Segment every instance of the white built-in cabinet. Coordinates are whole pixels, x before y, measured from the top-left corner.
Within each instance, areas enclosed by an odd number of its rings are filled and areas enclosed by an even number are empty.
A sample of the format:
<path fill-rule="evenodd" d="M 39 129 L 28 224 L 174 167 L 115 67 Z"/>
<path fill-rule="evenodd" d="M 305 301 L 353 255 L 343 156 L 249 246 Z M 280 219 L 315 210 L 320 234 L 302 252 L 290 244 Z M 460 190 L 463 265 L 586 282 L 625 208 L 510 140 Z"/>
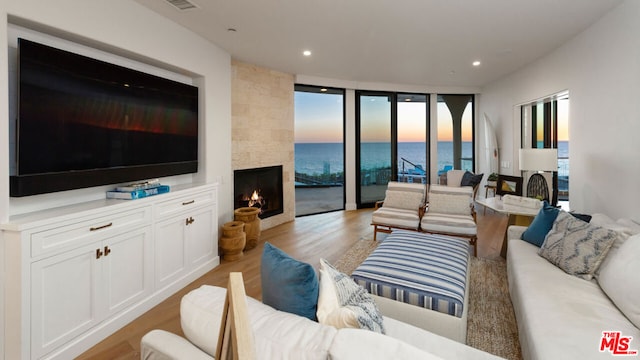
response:
<path fill-rule="evenodd" d="M 102 200 L 12 217 L 2 228 L 4 233 L 7 279 L 5 290 L 6 354 L 10 359 L 73 358 L 200 276 L 218 265 L 217 187 L 213 184 L 172 189 L 170 193 L 132 201 L 120 200 Z"/>

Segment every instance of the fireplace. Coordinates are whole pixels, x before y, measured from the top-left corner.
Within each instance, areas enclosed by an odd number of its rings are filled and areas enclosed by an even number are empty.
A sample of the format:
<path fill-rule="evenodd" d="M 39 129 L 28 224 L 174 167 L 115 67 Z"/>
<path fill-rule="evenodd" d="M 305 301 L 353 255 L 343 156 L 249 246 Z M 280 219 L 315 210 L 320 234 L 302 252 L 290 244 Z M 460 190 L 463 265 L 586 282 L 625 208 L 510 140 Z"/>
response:
<path fill-rule="evenodd" d="M 249 169 L 237 170 L 234 171 L 234 209 L 242 207 L 254 207 L 262 209 L 259 216 L 262 219 L 283 213 L 283 192 L 282 165 L 276 166 Z"/>

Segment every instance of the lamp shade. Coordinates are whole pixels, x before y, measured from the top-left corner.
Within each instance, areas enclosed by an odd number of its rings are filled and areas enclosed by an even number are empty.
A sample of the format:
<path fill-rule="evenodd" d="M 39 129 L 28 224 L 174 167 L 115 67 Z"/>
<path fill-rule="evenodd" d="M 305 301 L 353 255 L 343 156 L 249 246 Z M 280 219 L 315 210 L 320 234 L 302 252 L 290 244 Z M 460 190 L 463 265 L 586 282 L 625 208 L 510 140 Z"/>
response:
<path fill-rule="evenodd" d="M 519 149 L 519 162 L 520 170 L 529 171 L 558 171 L 557 154 L 557 149 L 543 148 L 532 148 L 530 149 Z"/>

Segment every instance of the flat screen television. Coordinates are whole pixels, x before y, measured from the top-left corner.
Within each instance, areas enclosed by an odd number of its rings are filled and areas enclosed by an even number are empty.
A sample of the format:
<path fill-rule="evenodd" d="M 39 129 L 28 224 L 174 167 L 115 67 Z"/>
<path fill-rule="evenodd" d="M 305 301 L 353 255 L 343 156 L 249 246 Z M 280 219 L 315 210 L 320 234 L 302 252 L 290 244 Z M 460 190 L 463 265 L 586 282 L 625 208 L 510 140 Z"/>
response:
<path fill-rule="evenodd" d="M 15 173 L 10 175 L 10 196 L 17 197 L 192 173 L 198 171 L 198 87 L 163 78 L 23 39 L 18 39 L 18 116 L 16 129 Z"/>

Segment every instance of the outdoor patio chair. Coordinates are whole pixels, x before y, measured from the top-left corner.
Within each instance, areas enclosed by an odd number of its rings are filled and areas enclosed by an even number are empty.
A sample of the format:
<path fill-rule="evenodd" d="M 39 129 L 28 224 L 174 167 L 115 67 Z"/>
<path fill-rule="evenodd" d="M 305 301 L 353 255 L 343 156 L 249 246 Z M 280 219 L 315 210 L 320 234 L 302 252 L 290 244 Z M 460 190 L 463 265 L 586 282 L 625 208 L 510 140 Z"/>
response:
<path fill-rule="evenodd" d="M 384 201 L 380 201 L 376 202 L 375 209 L 372 216 L 372 224 L 374 227 L 374 241 L 376 241 L 378 232 L 390 233 L 393 228 L 413 230 L 419 230 L 421 216 L 424 212 L 427 185 L 416 183 L 406 183 L 390 181 L 388 184 Z"/>

